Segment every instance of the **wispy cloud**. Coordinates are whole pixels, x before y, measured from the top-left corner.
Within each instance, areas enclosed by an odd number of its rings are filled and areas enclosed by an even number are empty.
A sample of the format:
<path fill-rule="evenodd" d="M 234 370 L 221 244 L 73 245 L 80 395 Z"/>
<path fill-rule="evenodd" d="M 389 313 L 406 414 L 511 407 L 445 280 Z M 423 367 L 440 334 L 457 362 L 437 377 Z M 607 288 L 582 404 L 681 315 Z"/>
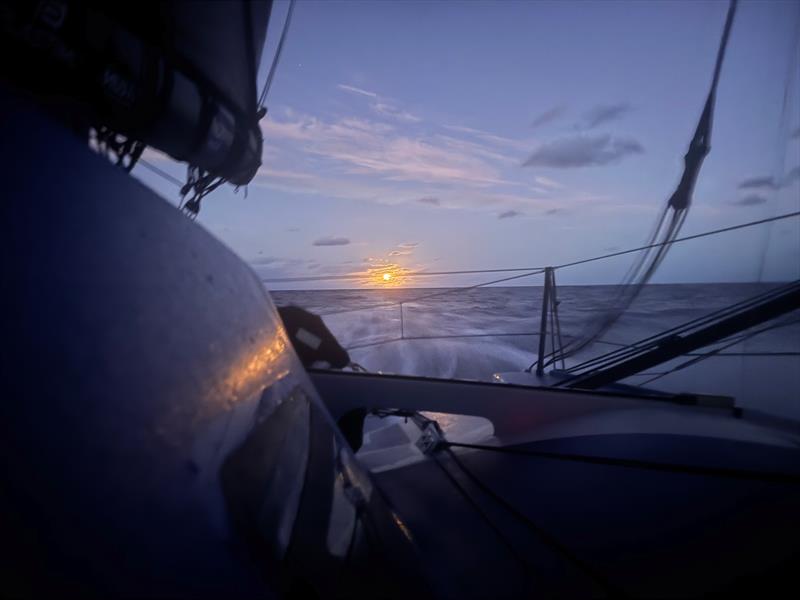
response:
<path fill-rule="evenodd" d="M 546 177 L 540 176 L 535 176 L 534 181 L 541 186 L 545 188 L 556 189 L 563 189 L 564 186 L 558 182 Z"/>
<path fill-rule="evenodd" d="M 562 105 L 553 107 L 537 116 L 531 124 L 531 128 L 538 128 L 555 120 L 562 116 L 566 111 L 566 106 Z"/>
<path fill-rule="evenodd" d="M 522 215 L 523 213 L 520 212 L 516 210 L 508 210 L 498 214 L 498 219 L 503 219 L 514 218 Z"/>
<path fill-rule="evenodd" d="M 544 214 L 548 216 L 552 216 L 560 214 L 562 214 L 567 211 L 561 208 L 552 208 L 547 210 L 546 210 Z"/>
<path fill-rule="evenodd" d="M 800 127 L 793 132 L 791 133 L 790 137 L 793 139 L 800 139 Z"/>
<path fill-rule="evenodd" d="M 523 166 L 559 168 L 573 168 L 591 166 L 601 166 L 615 163 L 627 156 L 644 152 L 643 147 L 637 141 L 627 138 L 613 138 L 609 135 L 599 135 L 597 136 L 579 136 L 560 138 L 544 144 L 537 149 L 525 162 Z"/>
<path fill-rule="evenodd" d="M 765 203 L 769 200 L 763 196 L 756 194 L 752 194 L 746 196 L 742 198 L 731 202 L 731 204 L 738 206 L 745 207 L 760 205 Z"/>
<path fill-rule="evenodd" d="M 304 267 L 311 270 L 317 262 L 309 259 L 292 258 L 272 256 L 259 256 L 248 260 L 249 263 L 261 278 L 280 278 L 295 275 Z"/>
<path fill-rule="evenodd" d="M 595 106 L 584 114 L 581 126 L 586 129 L 591 129 L 605 123 L 621 118 L 630 112 L 632 108 L 628 103 L 619 103 L 615 104 L 603 104 Z"/>
<path fill-rule="evenodd" d="M 372 108 L 377 114 L 408 122 L 421 122 L 421 118 L 395 106 L 386 102 L 378 102 L 372 105 Z"/>
<path fill-rule="evenodd" d="M 261 124 L 267 145 L 278 140 L 297 143 L 299 151 L 313 154 L 343 165 L 345 174 L 372 174 L 391 181 L 412 181 L 430 183 L 457 183 L 464 185 L 484 187 L 507 183 L 502 178 L 497 167 L 484 158 L 463 150 L 458 151 L 435 137 L 413 137 L 399 133 L 384 124 L 361 119 L 349 118 L 328 122 L 312 117 L 298 117 L 292 120 L 280 121 L 274 118 L 266 120 Z"/>
<path fill-rule="evenodd" d="M 454 125 L 442 125 L 446 129 L 455 132 L 465 134 L 478 139 L 491 145 L 513 149 L 522 150 L 528 147 L 530 143 L 525 140 L 514 139 L 479 129 L 469 127 Z"/>
<path fill-rule="evenodd" d="M 793 167 L 785 176 L 782 181 L 776 182 L 773 176 L 769 176 L 755 177 L 744 180 L 738 186 L 739 189 L 765 189 L 776 190 L 789 185 L 796 180 L 800 180 L 800 167 Z"/>
<path fill-rule="evenodd" d="M 440 201 L 438 198 L 434 197 L 427 196 L 425 197 L 419 198 L 418 197 L 417 202 L 434 206 L 438 206 L 440 205 Z"/>
<path fill-rule="evenodd" d="M 346 92 L 371 99 L 370 107 L 373 112 L 382 117 L 388 117 L 400 121 L 415 123 L 421 121 L 421 118 L 405 110 L 398 107 L 395 102 L 374 92 L 346 84 L 337 84 L 337 88 Z"/>
<path fill-rule="evenodd" d="M 398 247 L 408 249 L 415 248 L 419 246 L 419 242 L 406 242 L 398 244 Z"/>
<path fill-rule="evenodd" d="M 410 255 L 412 253 L 411 251 L 397 250 L 393 250 L 388 253 L 388 256 L 393 257 Z"/>
<path fill-rule="evenodd" d="M 312 243 L 313 246 L 338 246 L 349 245 L 351 242 L 349 238 L 343 237 L 330 236 L 326 236 L 315 240 Z"/>
<path fill-rule="evenodd" d="M 772 189 L 776 189 L 780 186 L 775 183 L 774 178 L 770 176 L 771 177 L 755 177 L 744 180 L 738 185 L 738 189 L 759 189 L 763 188 Z"/>
<path fill-rule="evenodd" d="M 271 256 L 261 256 L 250 259 L 249 263 L 252 265 L 269 265 L 277 263 L 283 261 L 280 258 Z"/>
<path fill-rule="evenodd" d="M 338 84 L 337 87 L 342 90 L 347 92 L 372 98 L 377 98 L 378 96 L 376 93 L 362 89 L 357 87 L 344 84 Z"/>

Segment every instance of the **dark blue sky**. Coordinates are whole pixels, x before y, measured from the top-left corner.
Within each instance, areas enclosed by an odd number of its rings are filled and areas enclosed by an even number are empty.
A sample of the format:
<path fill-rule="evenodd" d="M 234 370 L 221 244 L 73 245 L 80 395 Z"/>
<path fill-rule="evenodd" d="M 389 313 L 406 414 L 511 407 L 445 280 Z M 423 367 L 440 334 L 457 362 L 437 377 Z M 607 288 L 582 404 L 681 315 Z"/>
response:
<path fill-rule="evenodd" d="M 680 176 L 683 156 L 705 99 L 727 7 L 725 2 L 301 2 L 297 4 L 283 57 L 268 100 L 269 113 L 264 122 L 264 166 L 245 196 L 219 191 L 205 201 L 199 220 L 267 277 L 344 273 L 392 265 L 402 268 L 440 270 L 553 264 L 640 244 Z M 800 207 L 800 55 L 800 2 L 740 2 L 720 83 L 711 152 L 704 165 L 684 232 L 688 234 L 796 210 Z M 674 248 L 655 281 L 727 281 L 800 277 L 800 227 L 795 220 Z M 613 283 L 623 275 L 628 258 L 558 273 L 563 283 Z M 288 4 L 277 1 L 262 67 L 263 76 L 273 52 Z M 477 282 L 480 278 L 441 278 L 413 284 L 444 285 Z M 175 190 L 140 170 L 139 175 L 171 199 Z"/>

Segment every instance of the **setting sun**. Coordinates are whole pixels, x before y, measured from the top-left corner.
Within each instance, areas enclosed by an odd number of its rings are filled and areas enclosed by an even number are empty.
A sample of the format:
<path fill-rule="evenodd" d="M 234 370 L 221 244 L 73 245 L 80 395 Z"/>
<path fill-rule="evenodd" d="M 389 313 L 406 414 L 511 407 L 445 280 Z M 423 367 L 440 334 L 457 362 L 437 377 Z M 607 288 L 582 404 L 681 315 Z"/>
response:
<path fill-rule="evenodd" d="M 385 281 L 389 281 L 392 277 L 393 276 L 389 273 L 384 273 L 383 276 L 383 280 Z"/>

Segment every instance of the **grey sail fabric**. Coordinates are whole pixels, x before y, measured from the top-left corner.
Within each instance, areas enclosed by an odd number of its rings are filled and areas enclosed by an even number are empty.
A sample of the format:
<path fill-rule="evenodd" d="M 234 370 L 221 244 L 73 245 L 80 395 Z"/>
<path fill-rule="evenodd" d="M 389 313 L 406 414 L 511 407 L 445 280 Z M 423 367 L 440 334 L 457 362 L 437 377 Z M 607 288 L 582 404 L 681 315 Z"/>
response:
<path fill-rule="evenodd" d="M 138 155 L 146 144 L 196 168 L 201 174 L 242 186 L 250 181 L 260 165 L 262 140 L 258 122 L 260 118 L 256 78 L 272 2 L 191 2 L 173 1 L 144 6 L 137 3 L 23 2 L 5 3 L 0 11 L 0 49 L 7 55 L 25 55 L 26 61 L 4 61 L 0 75 L 44 104 L 80 133 L 97 130 L 101 142 L 113 145 L 124 153 Z"/>

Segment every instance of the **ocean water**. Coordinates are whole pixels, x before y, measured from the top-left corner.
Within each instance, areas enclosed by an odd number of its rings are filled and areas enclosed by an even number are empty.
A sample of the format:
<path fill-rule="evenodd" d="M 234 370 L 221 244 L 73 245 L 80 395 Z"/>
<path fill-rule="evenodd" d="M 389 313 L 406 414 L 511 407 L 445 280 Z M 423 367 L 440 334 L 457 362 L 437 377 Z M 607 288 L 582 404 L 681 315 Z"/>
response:
<path fill-rule="evenodd" d="M 487 287 L 474 289 L 388 289 L 277 291 L 271 293 L 277 306 L 294 304 L 321 315 L 341 344 L 349 350 L 352 360 L 373 372 L 491 381 L 495 373 L 521 372 L 536 360 L 542 296 L 542 287 Z M 734 396 L 738 405 L 800 420 L 800 309 L 779 319 L 782 325 L 729 347 L 716 356 L 651 381 L 647 386 L 658 389 Z M 568 361 L 567 366 L 673 327 L 769 290 L 770 284 L 647 285 L 624 316 L 596 343 Z M 558 286 L 560 329 L 564 340 L 580 335 L 611 304 L 616 286 Z M 684 357 L 625 380 L 636 386 L 695 357 Z M 697 352 L 705 352 L 717 348 L 718 344 Z M 547 348 L 552 346 L 548 335 Z"/>

